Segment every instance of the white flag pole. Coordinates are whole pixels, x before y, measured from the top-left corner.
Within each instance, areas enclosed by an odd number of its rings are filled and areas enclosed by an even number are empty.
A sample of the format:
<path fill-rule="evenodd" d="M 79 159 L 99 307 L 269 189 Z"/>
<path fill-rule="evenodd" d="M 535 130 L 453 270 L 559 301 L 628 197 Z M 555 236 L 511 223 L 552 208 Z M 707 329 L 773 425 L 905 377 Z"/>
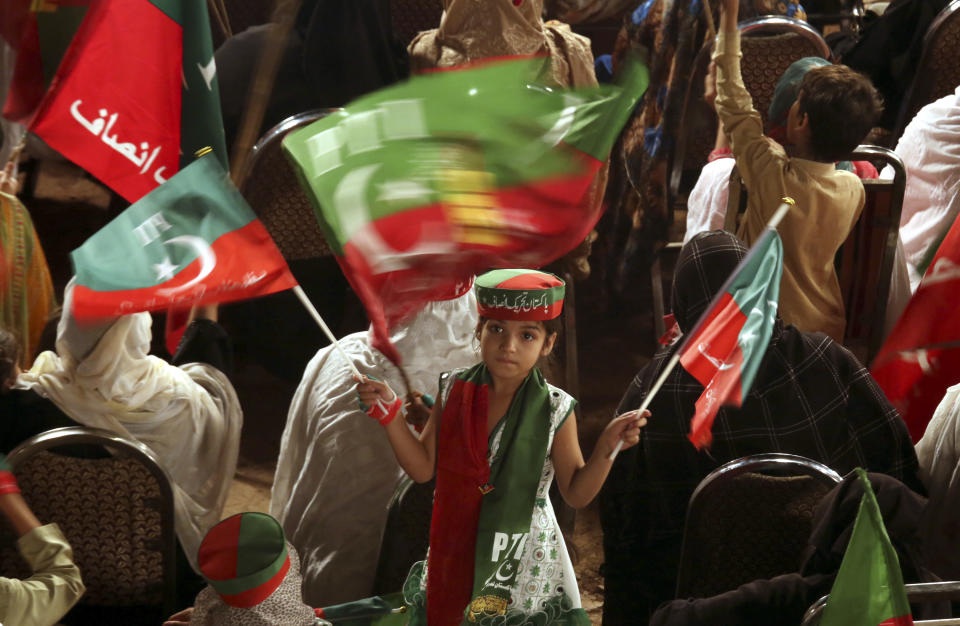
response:
<path fill-rule="evenodd" d="M 638 410 L 638 414 L 642 414 L 647 408 L 665 381 L 667 377 L 679 361 L 682 349 L 678 349 L 668 362 L 664 370 L 652 386 L 642 402 Z M 781 204 L 776 211 L 765 227 L 774 230 L 792 206 L 795 206 L 795 201 L 789 197 L 784 197 Z M 607 459 L 611 461 L 615 459 L 624 444 L 622 438 Z"/>
<path fill-rule="evenodd" d="M 300 285 L 296 285 L 293 289 L 293 291 L 309 313 L 321 328 L 337 351 L 342 356 L 349 366 L 354 375 L 361 379 L 365 378 L 360 373 L 352 361 L 343 350 L 336 338 L 330 330 L 312 303 L 305 294 Z"/>

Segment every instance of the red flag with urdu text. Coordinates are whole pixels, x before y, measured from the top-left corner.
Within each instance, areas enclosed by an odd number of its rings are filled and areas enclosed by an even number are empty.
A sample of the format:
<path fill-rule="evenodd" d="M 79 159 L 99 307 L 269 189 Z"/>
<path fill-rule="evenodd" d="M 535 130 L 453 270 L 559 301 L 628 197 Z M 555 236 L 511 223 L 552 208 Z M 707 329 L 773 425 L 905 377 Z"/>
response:
<path fill-rule="evenodd" d="M 921 438 L 935 410 L 949 387 L 960 382 L 960 309 L 957 305 L 957 287 L 960 282 L 960 220 L 956 220 L 949 230 L 910 301 L 871 365 L 871 373 L 893 405 L 897 408 L 907 425 L 914 443 Z"/>
<path fill-rule="evenodd" d="M 161 186 L 136 202 L 71 253 L 76 279 L 73 297 L 74 315 L 78 320 L 110 318 L 130 313 L 231 301 L 265 295 L 293 287 L 297 284 L 274 242 L 213 155 L 209 154 L 198 159 Z"/>
<path fill-rule="evenodd" d="M 91 0 L 88 11 L 64 56 L 53 81 L 28 128 L 53 148 L 106 184 L 132 203 L 172 176 L 201 148 L 209 146 L 225 166 L 226 151 L 206 3 L 193 0 Z"/>
<path fill-rule="evenodd" d="M 588 190 L 647 83 L 646 68 L 637 63 L 627 73 L 623 86 L 567 90 L 546 87 L 535 82 L 544 62 L 543 58 L 492 60 L 463 68 L 420 75 L 365 96 L 305 128 L 289 133 L 282 145 L 313 205 L 329 245 L 366 309 L 374 331 L 374 346 L 397 364 L 401 357 L 389 340 L 388 329 L 477 274 L 494 267 L 539 267 L 565 254 L 583 241 L 602 213 Z"/>
<path fill-rule="evenodd" d="M 752 247 L 719 291 L 678 351 L 680 364 L 705 387 L 703 394 L 698 398 L 688 437 L 697 449 L 708 446 L 712 440 L 711 429 L 717 412 L 722 405 L 740 406 L 751 386 L 770 340 L 777 312 L 783 258 L 782 243 L 776 231 L 768 228 Z"/>

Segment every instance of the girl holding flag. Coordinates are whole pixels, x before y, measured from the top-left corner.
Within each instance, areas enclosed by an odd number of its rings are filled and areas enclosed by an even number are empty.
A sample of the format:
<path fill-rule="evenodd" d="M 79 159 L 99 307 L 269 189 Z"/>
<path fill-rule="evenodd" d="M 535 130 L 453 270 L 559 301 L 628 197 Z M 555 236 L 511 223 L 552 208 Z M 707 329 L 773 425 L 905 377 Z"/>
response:
<path fill-rule="evenodd" d="M 473 367 L 441 376 L 440 398 L 419 438 L 399 418 L 403 401 L 383 382 L 366 378 L 357 381 L 358 400 L 365 411 L 382 424 L 402 468 L 416 481 L 425 482 L 437 475 L 428 559 L 413 567 L 404 588 L 405 601 L 414 611 L 409 624 L 440 625 L 487 622 L 504 615 L 549 624 L 590 624 L 581 606 L 574 573 L 548 495 L 555 471 L 561 495 L 572 506 L 582 508 L 596 496 L 613 463 L 607 458 L 620 441 L 625 448 L 636 444 L 649 412 L 628 411 L 611 421 L 604 430 L 589 461 L 585 462 L 579 445 L 575 418 L 570 420 L 576 400 L 546 381 L 536 363 L 551 353 L 559 332 L 565 283 L 552 274 L 531 270 L 494 270 L 476 279 L 479 320 L 477 331 L 482 361 Z"/>

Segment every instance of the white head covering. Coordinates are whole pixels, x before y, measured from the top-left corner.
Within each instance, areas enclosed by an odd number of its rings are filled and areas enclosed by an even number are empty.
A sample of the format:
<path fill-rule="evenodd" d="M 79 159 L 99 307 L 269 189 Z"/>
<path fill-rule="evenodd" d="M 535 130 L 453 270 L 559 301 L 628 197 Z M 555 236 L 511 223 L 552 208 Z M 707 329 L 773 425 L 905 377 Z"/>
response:
<path fill-rule="evenodd" d="M 56 352 L 41 353 L 30 370 L 20 375 L 16 387 L 30 389 L 54 402 L 65 414 L 85 426 L 101 428 L 141 441 L 155 453 L 173 483 L 177 534 L 194 567 L 197 548 L 205 532 L 219 521 L 237 462 L 242 415 L 236 393 L 225 375 L 210 365 L 194 363 L 179 368 L 148 354 L 151 340 L 151 317 L 147 312 L 120 317 L 108 325 L 96 327 L 78 326 L 72 316 L 73 280 L 65 289 L 63 314 L 58 326 Z"/>

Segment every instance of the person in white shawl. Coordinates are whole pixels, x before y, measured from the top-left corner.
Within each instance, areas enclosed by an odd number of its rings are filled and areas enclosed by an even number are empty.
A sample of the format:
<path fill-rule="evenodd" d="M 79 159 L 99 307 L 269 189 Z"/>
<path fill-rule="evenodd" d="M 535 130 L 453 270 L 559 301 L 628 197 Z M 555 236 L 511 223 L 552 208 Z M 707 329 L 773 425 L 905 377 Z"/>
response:
<path fill-rule="evenodd" d="M 944 397 L 936 410 L 921 439 L 916 445 L 921 480 L 928 490 L 929 499 L 921 530 L 928 567 L 944 580 L 960 580 L 960 475 L 960 384 L 948 388 Z"/>
<path fill-rule="evenodd" d="M 151 339 L 151 317 L 147 312 L 124 316 L 100 326 L 81 326 L 72 318 L 72 280 L 65 291 L 63 313 L 58 325 L 56 352 L 42 352 L 30 370 L 19 375 L 16 387 L 30 389 L 53 402 L 65 415 L 86 426 L 105 429 L 137 440 L 152 449 L 173 483 L 176 533 L 192 566 L 196 569 L 197 550 L 205 532 L 219 521 L 237 463 L 242 414 L 236 392 L 224 373 L 208 364 L 192 363 L 177 367 L 149 354 Z"/>
<path fill-rule="evenodd" d="M 365 415 L 358 405 L 355 383 L 348 365 L 331 345 L 320 350 L 308 365 L 291 404 L 283 436 L 271 497 L 270 513 L 282 523 L 287 538 L 300 554 L 304 599 L 310 606 L 325 606 L 361 599 L 371 594 L 389 502 L 403 474 L 378 423 Z M 475 295 L 469 285 L 454 299 L 431 302 L 413 318 L 392 331 L 390 337 L 401 355 L 413 389 L 436 396 L 441 372 L 471 365 L 478 359 L 473 337 L 477 322 Z M 348 335 L 338 342 L 360 372 L 386 381 L 395 389 L 405 389 L 397 368 L 372 346 L 369 332 Z"/>

